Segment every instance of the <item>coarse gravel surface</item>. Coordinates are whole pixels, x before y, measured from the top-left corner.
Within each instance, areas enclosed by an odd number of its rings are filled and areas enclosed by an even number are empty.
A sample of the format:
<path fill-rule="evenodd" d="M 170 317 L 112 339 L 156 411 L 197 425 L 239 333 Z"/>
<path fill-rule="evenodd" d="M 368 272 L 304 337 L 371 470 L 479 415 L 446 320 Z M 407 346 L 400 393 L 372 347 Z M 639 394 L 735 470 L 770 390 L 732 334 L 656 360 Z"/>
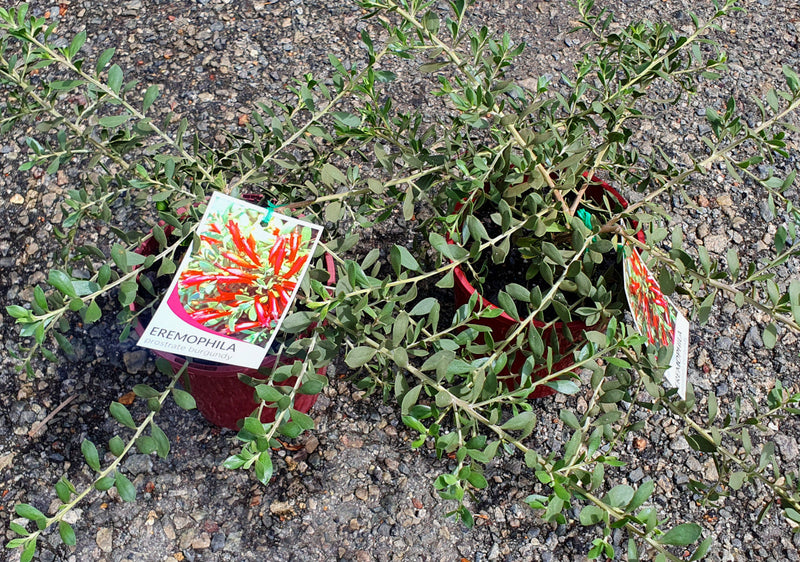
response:
<path fill-rule="evenodd" d="M 471 531 L 444 515 L 453 507 L 436 496 L 431 478 L 452 468 L 429 448 L 414 449 L 394 406 L 357 391 L 340 370 L 331 370 L 331 382 L 311 412 L 319 427 L 299 440 L 300 448 L 278 453 L 273 481 L 265 488 L 248 473 L 221 469 L 221 462 L 237 448 L 233 432 L 210 426 L 197 412 L 184 412 L 172 404 L 158 417 L 173 446 L 168 459 L 133 454 L 123 464 L 139 493 L 136 503 L 123 503 L 113 491 L 91 495 L 69 518 L 77 533 L 77 546 L 65 547 L 54 532 L 43 538 L 38 561 L 212 561 L 269 560 L 548 561 L 585 560 L 594 533 L 578 524 L 557 526 L 541 522 L 523 500 L 542 487 L 518 457 L 493 462 L 487 471 L 490 487 L 475 498 L 476 525 Z M 184 115 L 209 143 L 221 141 L 221 130 L 235 130 L 259 102 L 288 99 L 288 86 L 307 72 L 326 74 L 328 52 L 347 62 L 364 60 L 359 30 L 373 26 L 354 4 L 332 0 L 75 0 L 60 2 L 31 1 L 31 12 L 59 22 L 56 34 L 66 39 L 85 28 L 89 38 L 82 52 L 90 61 L 108 46 L 117 48 L 116 61 L 130 78 L 161 85 L 160 109 Z M 0 522 L 5 532 L 16 502 L 27 502 L 46 512 L 55 507 L 53 486 L 65 472 L 78 485 L 90 481 L 79 447 L 83 437 L 104 444 L 120 427 L 108 414 L 108 405 L 138 384 L 164 385 L 149 352 L 118 342 L 110 304 L 102 322 L 73 334 L 76 357 L 54 363 L 38 362 L 34 380 L 16 374 L 11 354 L 18 346 L 12 319 L 0 311 Z M 676 523 L 695 520 L 716 538 L 709 560 L 799 560 L 800 538 L 772 511 L 761 525 L 754 522 L 765 501 L 763 490 L 746 487 L 712 508 L 700 506 L 686 486 L 690 479 L 716 479 L 714 463 L 690 449 L 675 419 L 659 414 L 623 445 L 625 465 L 609 475 L 613 484 L 656 480 L 655 505 Z M 781 64 L 800 69 L 800 8 L 795 1 L 744 0 L 745 11 L 728 20 L 716 37 L 728 51 L 731 73 L 720 82 L 709 83 L 695 98 L 665 112 L 638 134 L 639 149 L 648 153 L 656 143 L 678 159 L 706 133 L 705 106 L 722 109 L 729 94 L 750 111 L 749 95 L 763 96 L 769 87 L 782 86 Z M 26 159 L 25 130 L 0 138 L 0 305 L 19 304 L 29 296 L 55 258 L 52 231 L 60 219 L 58 199 L 76 177 L 70 170 L 51 176 L 14 171 Z M 700 396 L 713 389 L 725 408 L 736 396 L 762 398 L 778 378 L 797 391 L 800 381 L 797 338 L 783 330 L 776 349 L 766 350 L 760 337 L 765 317 L 721 300 L 706 326 L 693 325 L 689 375 Z M 678 196 L 668 202 L 690 248 L 701 244 L 718 257 L 734 244 L 743 255 L 758 256 L 772 243 L 771 210 L 753 184 L 736 184 L 716 167 L 686 193 L 692 205 Z M 578 55 L 580 39 L 568 34 L 576 15 L 567 0 L 533 1 L 479 0 L 469 20 L 529 45 L 512 74 L 524 82 L 546 73 L 558 81 Z M 622 25 L 638 18 L 663 19 L 689 31 L 691 9 L 707 17 L 711 3 L 682 0 L 597 0 L 597 5 L 614 11 Z M 540 400 L 536 405 L 540 422 L 532 439 L 558 448 L 566 431 L 557 416 L 565 402 L 581 408 L 581 395 Z M 422 98 L 426 81 L 400 67 L 395 93 L 408 103 L 432 112 L 443 109 L 439 98 Z M 798 469 L 798 422 L 788 419 L 773 428 L 783 468 Z M 32 436 L 32 426 L 68 400 L 43 431 Z M 782 279 L 798 278 L 798 263 L 790 260 L 779 273 Z M 779 172 L 800 168 L 796 144 L 788 145 L 794 154 Z M 621 556 L 626 542 L 619 530 L 612 538 Z M 18 551 L 4 551 L 0 559 L 18 560 Z"/>

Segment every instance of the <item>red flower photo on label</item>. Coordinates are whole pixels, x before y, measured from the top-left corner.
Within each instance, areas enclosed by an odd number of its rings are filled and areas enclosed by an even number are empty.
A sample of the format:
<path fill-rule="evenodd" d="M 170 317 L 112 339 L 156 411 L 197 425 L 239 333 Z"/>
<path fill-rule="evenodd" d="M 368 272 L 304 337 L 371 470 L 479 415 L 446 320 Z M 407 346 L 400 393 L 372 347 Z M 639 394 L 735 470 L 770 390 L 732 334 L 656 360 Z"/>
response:
<path fill-rule="evenodd" d="M 662 292 L 657 282 L 640 257 L 638 252 L 630 248 L 626 248 L 626 254 L 623 264 L 625 275 L 625 291 L 637 329 L 646 336 L 651 344 L 658 343 L 664 346 L 672 345 L 674 338 L 675 311 Z"/>
<path fill-rule="evenodd" d="M 629 243 L 624 248 L 623 270 L 626 296 L 637 330 L 648 339 L 649 343 L 667 347 L 674 346 L 669 368 L 664 373 L 665 380 L 676 387 L 681 398 L 685 399 L 688 367 L 689 325 L 687 320 L 662 292 L 658 283 L 641 258 L 638 251 Z"/>
<path fill-rule="evenodd" d="M 322 230 L 319 226 L 215 192 L 208 202 L 206 212 L 197 227 L 193 249 L 184 258 L 173 279 L 165 299 L 158 308 L 139 341 L 140 346 L 202 359 L 253 368 L 259 366 L 289 310 L 311 261 Z"/>
<path fill-rule="evenodd" d="M 180 302 L 189 318 L 206 329 L 258 345 L 268 340 L 278 325 L 293 297 L 300 280 L 300 275 L 310 258 L 317 233 L 313 227 L 276 213 L 255 211 L 251 206 L 217 198 L 209 203 L 209 208 L 198 230 L 199 245 L 180 274 L 177 289 Z"/>

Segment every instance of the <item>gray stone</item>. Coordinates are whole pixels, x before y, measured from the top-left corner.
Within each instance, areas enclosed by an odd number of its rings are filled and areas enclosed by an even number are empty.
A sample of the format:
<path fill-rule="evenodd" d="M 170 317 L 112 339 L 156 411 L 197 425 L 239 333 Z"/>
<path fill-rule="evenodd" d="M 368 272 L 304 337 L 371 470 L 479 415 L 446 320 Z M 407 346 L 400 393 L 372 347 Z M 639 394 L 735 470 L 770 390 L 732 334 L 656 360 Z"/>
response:
<path fill-rule="evenodd" d="M 97 530 L 96 537 L 96 542 L 101 551 L 108 553 L 112 552 L 113 546 L 113 529 L 106 527 L 102 527 Z"/>
<path fill-rule="evenodd" d="M 196 550 L 200 550 L 208 548 L 211 544 L 211 537 L 208 532 L 203 532 L 198 535 L 191 541 L 191 545 L 192 549 Z"/>
<path fill-rule="evenodd" d="M 760 332 L 757 326 L 752 326 L 749 330 L 743 342 L 745 347 L 756 348 L 763 347 L 763 343 Z"/>
<path fill-rule="evenodd" d="M 222 531 L 217 531 L 212 537 L 210 547 L 213 552 L 217 552 L 224 549 L 226 541 L 226 534 Z"/>
<path fill-rule="evenodd" d="M 153 467 L 153 462 L 149 455 L 139 454 L 135 454 L 129 456 L 123 463 L 124 467 L 134 475 L 137 475 L 151 472 Z"/>
<path fill-rule="evenodd" d="M 183 514 L 175 514 L 172 518 L 172 522 L 175 528 L 179 530 L 187 526 L 191 521 L 189 517 Z"/>
<path fill-rule="evenodd" d="M 722 254 L 726 252 L 729 245 L 729 240 L 727 236 L 723 235 L 711 235 L 706 237 L 703 241 L 706 248 L 710 253 Z"/>
<path fill-rule="evenodd" d="M 136 374 L 144 368 L 149 356 L 148 351 L 146 350 L 134 350 L 123 354 L 123 361 L 127 372 L 131 374 Z"/>
<path fill-rule="evenodd" d="M 637 482 L 641 480 L 644 476 L 644 472 L 642 468 L 640 467 L 630 473 L 629 478 L 632 482 Z"/>
<path fill-rule="evenodd" d="M 701 464 L 694 456 L 690 456 L 686 462 L 686 467 L 695 472 L 701 472 L 703 468 Z"/>
<path fill-rule="evenodd" d="M 758 205 L 759 213 L 763 220 L 768 221 L 772 221 L 774 218 L 774 216 L 767 201 L 761 201 Z"/>
<path fill-rule="evenodd" d="M 792 461 L 798 457 L 798 447 L 797 440 L 789 436 L 782 434 L 775 435 L 775 442 L 778 446 L 781 456 L 787 461 Z"/>

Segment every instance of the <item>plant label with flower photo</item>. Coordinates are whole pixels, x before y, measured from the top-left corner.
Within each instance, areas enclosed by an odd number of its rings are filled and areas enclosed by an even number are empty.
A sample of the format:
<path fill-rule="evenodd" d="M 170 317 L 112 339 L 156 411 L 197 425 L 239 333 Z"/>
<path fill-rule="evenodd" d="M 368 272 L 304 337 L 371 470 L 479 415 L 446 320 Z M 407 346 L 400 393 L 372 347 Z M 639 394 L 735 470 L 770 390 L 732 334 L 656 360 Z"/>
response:
<path fill-rule="evenodd" d="M 689 323 L 686 318 L 662 292 L 658 283 L 641 258 L 638 251 L 630 244 L 626 244 L 624 248 L 623 268 L 625 292 L 637 330 L 648 339 L 649 343 L 673 347 L 673 354 L 664 376 L 669 383 L 678 389 L 678 393 L 682 399 L 686 398 L 688 363 Z"/>
<path fill-rule="evenodd" d="M 139 346 L 217 362 L 251 368 L 259 367 L 294 299 L 313 255 L 321 234 L 321 227 L 215 192 L 197 229 L 195 247 L 187 253 L 174 277 L 167 293 L 138 342 Z"/>

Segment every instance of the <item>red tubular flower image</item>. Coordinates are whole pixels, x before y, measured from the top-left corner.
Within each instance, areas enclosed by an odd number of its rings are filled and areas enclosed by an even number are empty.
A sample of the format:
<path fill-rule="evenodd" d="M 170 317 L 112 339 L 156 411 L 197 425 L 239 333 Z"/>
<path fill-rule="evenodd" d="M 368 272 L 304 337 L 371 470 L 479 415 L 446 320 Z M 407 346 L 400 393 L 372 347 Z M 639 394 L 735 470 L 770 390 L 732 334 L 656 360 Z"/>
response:
<path fill-rule="evenodd" d="M 665 346 L 672 345 L 674 325 L 674 313 L 669 302 L 663 294 L 657 282 L 636 251 L 630 248 L 630 255 L 624 259 L 624 267 L 627 279 L 626 286 L 626 292 L 633 317 L 636 325 L 641 333 L 647 337 L 650 343 L 658 343 Z"/>
<path fill-rule="evenodd" d="M 315 239 L 315 231 L 309 226 L 276 214 L 270 214 L 269 225 L 263 224 L 264 214 L 255 212 L 251 208 L 229 204 L 215 212 L 209 212 L 198 233 L 199 246 L 192 255 L 186 268 L 181 272 L 177 287 L 181 303 L 191 319 L 207 329 L 255 344 L 263 343 L 268 339 L 282 317 L 300 280 L 299 276 L 310 259 Z"/>

